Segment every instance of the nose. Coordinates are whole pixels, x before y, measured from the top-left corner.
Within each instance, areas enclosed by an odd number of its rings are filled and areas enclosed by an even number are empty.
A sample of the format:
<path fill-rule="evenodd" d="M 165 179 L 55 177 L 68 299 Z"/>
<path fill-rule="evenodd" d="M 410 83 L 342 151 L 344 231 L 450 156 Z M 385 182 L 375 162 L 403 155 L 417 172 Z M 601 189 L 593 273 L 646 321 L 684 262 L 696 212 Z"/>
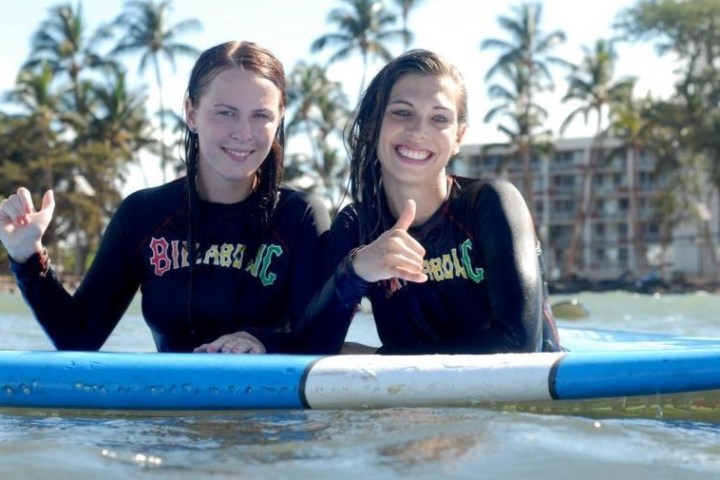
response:
<path fill-rule="evenodd" d="M 412 119 L 407 125 L 406 131 L 411 135 L 418 137 L 424 137 L 426 132 L 426 126 L 424 120 L 421 116 L 417 115 L 412 118 Z"/>
<path fill-rule="evenodd" d="M 251 137 L 251 131 L 250 120 L 243 118 L 238 118 L 230 132 L 230 137 L 235 140 L 240 141 L 248 141 Z"/>

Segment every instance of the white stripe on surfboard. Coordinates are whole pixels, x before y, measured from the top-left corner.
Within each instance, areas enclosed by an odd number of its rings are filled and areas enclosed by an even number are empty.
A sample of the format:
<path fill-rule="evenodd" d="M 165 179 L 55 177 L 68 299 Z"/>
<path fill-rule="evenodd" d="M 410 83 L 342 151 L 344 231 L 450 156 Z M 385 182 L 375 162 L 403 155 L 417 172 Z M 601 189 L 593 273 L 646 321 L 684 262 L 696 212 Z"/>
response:
<path fill-rule="evenodd" d="M 551 400 L 548 379 L 553 365 L 564 353 L 536 353 L 538 354 L 469 355 L 382 356 L 350 355 L 326 357 L 318 360 L 307 373 L 304 385 L 304 395 L 309 408 L 375 408 L 399 406 L 469 405 L 493 402 L 535 400 Z"/>

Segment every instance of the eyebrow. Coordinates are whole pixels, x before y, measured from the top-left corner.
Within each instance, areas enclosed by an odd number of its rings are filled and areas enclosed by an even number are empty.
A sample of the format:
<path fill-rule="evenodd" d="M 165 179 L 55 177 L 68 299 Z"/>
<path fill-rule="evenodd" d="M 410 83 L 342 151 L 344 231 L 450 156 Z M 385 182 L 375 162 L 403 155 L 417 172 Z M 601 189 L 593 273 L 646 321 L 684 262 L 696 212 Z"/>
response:
<path fill-rule="evenodd" d="M 414 105 L 410 102 L 406 100 L 400 99 L 389 101 L 388 106 L 396 104 L 401 104 L 409 106 L 414 108 Z M 451 108 L 440 105 L 436 105 L 432 107 L 435 110 L 453 111 L 452 110 Z"/>
<path fill-rule="evenodd" d="M 231 105 L 223 103 L 217 103 L 213 105 L 213 108 L 225 108 L 230 109 L 234 111 L 240 111 L 240 109 Z M 251 111 L 256 112 L 272 112 L 274 111 L 270 108 L 266 107 L 258 107 L 260 108 L 251 109 Z"/>
<path fill-rule="evenodd" d="M 235 110 L 239 110 L 235 107 L 228 104 L 220 103 L 215 103 L 217 104 L 213 104 L 213 108 L 225 108 Z"/>

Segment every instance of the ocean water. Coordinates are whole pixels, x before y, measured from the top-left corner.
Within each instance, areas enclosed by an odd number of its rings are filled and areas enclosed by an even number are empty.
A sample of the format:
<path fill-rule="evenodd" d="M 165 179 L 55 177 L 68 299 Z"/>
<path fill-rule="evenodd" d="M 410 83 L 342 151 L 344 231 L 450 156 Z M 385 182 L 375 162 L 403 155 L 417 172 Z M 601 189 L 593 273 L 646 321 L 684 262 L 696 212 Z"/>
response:
<path fill-rule="evenodd" d="M 720 415 L 684 415 L 682 408 L 674 409 L 643 398 L 634 404 L 622 402 L 600 409 L 584 403 L 558 409 L 478 408 L 434 408 L 328 411 L 177 412 L 163 413 L 0 409 L 0 479 L 139 479 L 390 479 L 501 478 L 505 480 L 550 479 L 705 479 L 720 476 Z M 720 296 L 702 292 L 692 294 L 647 296 L 621 292 L 574 294 L 591 314 L 588 318 L 564 323 L 590 327 L 720 337 Z M 18 295 L 0 293 L 0 350 L 52 349 L 49 343 Z M 152 341 L 135 303 L 104 348 L 117 351 L 153 351 Z M 348 337 L 353 341 L 372 342 L 376 339 L 371 319 L 366 314 L 357 318 Z M 571 298 L 557 296 L 553 302 Z"/>

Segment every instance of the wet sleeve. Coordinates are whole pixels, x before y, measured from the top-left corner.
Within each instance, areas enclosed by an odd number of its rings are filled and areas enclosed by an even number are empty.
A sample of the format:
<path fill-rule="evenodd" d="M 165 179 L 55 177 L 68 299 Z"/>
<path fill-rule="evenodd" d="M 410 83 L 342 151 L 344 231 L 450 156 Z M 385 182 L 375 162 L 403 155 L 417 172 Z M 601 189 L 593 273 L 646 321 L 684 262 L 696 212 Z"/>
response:
<path fill-rule="evenodd" d="M 474 229 L 477 247 L 486 267 L 486 286 L 488 294 L 490 314 L 490 329 L 471 332 L 477 345 L 485 352 L 531 352 L 540 350 L 542 338 L 542 285 L 540 267 L 537 255 L 537 245 L 533 222 L 524 199 L 517 189 L 510 182 L 498 181 L 486 185 L 479 189 L 477 197 L 475 215 L 478 221 Z"/>
<path fill-rule="evenodd" d="M 31 308 L 38 322 L 58 350 L 96 351 L 100 349 L 113 330 L 131 302 L 138 288 L 139 280 L 132 270 L 123 236 L 125 209 L 121 206 L 106 229 L 99 249 L 87 274 L 73 295 L 64 288 L 52 267 L 43 265 L 41 255 L 37 254 L 21 265 L 11 261 L 11 268 L 25 301 Z"/>
<path fill-rule="evenodd" d="M 324 281 L 307 308 L 300 327 L 300 336 L 303 340 L 304 350 L 309 353 L 326 354 L 336 354 L 341 350 L 351 322 L 357 310 L 360 301 L 370 288 L 370 284 L 356 275 L 352 267 L 352 253 L 358 246 L 358 233 L 357 216 L 351 205 L 340 212 L 333 222 L 331 229 L 324 239 L 324 253 L 321 274 Z"/>

